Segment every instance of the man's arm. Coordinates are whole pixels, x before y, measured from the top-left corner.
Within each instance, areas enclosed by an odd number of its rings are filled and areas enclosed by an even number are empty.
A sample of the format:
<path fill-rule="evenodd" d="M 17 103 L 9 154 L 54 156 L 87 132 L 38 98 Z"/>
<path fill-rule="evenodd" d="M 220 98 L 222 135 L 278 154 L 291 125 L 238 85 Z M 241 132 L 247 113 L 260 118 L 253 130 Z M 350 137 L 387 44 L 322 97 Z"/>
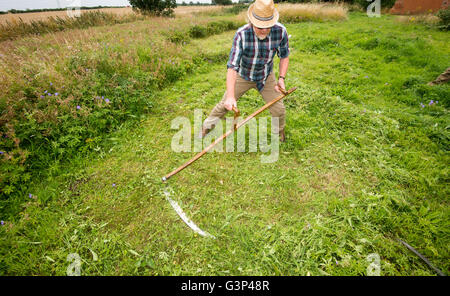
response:
<path fill-rule="evenodd" d="M 284 58 L 280 59 L 279 68 L 279 76 L 281 76 L 285 77 L 287 73 L 289 62 L 289 57 Z"/>
<path fill-rule="evenodd" d="M 284 78 L 280 78 L 283 77 L 285 77 L 287 73 L 289 62 L 289 57 L 285 57 L 287 58 L 282 58 L 280 59 L 279 68 L 279 76 L 278 83 L 275 87 L 276 91 L 281 93 L 282 92 L 278 89 L 281 88 L 284 90 L 286 90 Z"/>
<path fill-rule="evenodd" d="M 237 107 L 235 95 L 235 87 L 236 79 L 238 74 L 242 52 L 242 43 L 240 35 L 236 33 L 234 38 L 232 47 L 230 53 L 229 59 L 227 63 L 227 75 L 226 88 L 227 88 L 226 92 L 227 94 L 225 100 L 224 105 L 227 110 L 232 110 L 233 106 Z"/>
<path fill-rule="evenodd" d="M 279 59 L 280 57 L 279 70 L 279 75 L 278 82 L 275 88 L 276 91 L 281 93 L 280 88 L 284 90 L 286 90 L 285 86 L 285 82 L 283 78 L 279 78 L 282 77 L 286 77 L 289 61 L 289 56 L 290 52 L 289 47 L 289 37 L 285 28 L 283 26 L 282 38 L 279 49 L 278 54 Z"/>
<path fill-rule="evenodd" d="M 228 68 L 227 73 L 227 83 L 226 81 L 227 89 L 227 95 L 225 100 L 224 105 L 227 110 L 231 110 L 233 106 L 237 107 L 237 105 L 235 95 L 235 85 L 237 76 L 237 72 L 232 68 Z"/>

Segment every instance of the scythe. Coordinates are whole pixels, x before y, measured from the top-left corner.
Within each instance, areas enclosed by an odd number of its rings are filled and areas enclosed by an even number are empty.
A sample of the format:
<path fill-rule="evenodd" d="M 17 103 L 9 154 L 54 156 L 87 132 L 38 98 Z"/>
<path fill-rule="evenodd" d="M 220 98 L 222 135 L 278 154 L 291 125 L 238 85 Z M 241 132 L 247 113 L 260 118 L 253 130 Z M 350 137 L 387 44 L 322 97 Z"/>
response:
<path fill-rule="evenodd" d="M 233 105 L 234 117 L 234 121 L 233 128 L 229 130 L 203 150 L 196 155 L 184 164 L 166 175 L 162 177 L 162 182 L 164 183 L 170 178 L 184 169 L 200 158 L 217 144 L 227 137 L 250 120 L 274 104 L 293 92 L 298 88 L 294 87 L 287 91 L 283 90 L 281 95 L 270 102 L 266 104 L 250 115 L 244 120 L 237 124 L 236 121 L 237 117 L 240 115 L 240 111 L 235 107 Z M 164 194 L 171 205 L 180 217 L 190 228 L 201 236 L 215 238 L 214 236 L 202 230 L 193 222 L 189 219 L 178 204 L 174 200 L 170 198 L 170 192 L 168 191 L 169 187 L 164 190 Z"/>

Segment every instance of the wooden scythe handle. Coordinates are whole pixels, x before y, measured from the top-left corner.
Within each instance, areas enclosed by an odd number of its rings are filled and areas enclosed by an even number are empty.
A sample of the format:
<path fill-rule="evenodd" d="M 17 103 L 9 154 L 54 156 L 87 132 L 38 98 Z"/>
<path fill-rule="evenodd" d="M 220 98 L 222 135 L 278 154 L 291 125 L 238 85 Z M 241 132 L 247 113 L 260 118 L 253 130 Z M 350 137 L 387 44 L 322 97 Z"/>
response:
<path fill-rule="evenodd" d="M 237 129 L 236 125 L 237 127 L 237 118 L 239 117 L 240 113 L 240 111 L 234 106 L 233 105 L 232 109 L 234 112 L 233 128 L 233 130 L 236 130 Z"/>
<path fill-rule="evenodd" d="M 271 101 L 272 102 L 267 103 L 259 109 L 253 113 L 244 120 L 238 124 L 234 123 L 234 128 L 228 131 L 219 138 L 217 139 L 207 147 L 192 158 L 183 165 L 173 171 L 162 178 L 163 183 L 168 180 L 168 179 L 182 170 L 204 155 L 208 151 L 214 146 L 232 133 L 240 127 L 246 123 L 254 117 L 291 93 L 297 89 L 297 86 L 287 91 L 283 90 L 282 91 L 283 94 Z M 235 112 L 235 120 L 239 116 L 240 112 L 234 105 L 232 110 Z"/>

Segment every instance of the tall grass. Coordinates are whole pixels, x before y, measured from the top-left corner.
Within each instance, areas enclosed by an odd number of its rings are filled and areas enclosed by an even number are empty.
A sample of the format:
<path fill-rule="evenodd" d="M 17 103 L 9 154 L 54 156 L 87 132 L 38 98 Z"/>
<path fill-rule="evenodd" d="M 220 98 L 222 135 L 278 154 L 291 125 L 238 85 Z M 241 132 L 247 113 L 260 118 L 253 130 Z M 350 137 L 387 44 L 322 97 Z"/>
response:
<path fill-rule="evenodd" d="M 98 11 L 94 11 L 92 12 L 84 12 L 78 17 L 61 17 L 57 16 L 55 17 L 51 16 L 44 20 L 33 20 L 26 22 L 19 18 L 19 20 L 14 19 L 0 24 L 0 41 L 9 40 L 19 37 L 32 34 L 37 35 L 53 32 L 62 31 L 68 29 L 82 29 L 94 26 L 111 25 L 145 19 L 145 16 L 139 15 L 133 13 L 120 15 Z"/>
<path fill-rule="evenodd" d="M 322 22 L 323 21 L 338 21 L 347 19 L 348 10 L 348 6 L 343 4 L 329 3 L 309 3 L 287 4 L 277 4 L 276 6 L 279 12 L 280 16 L 279 21 L 283 23 L 294 23 L 306 21 Z M 247 19 L 247 9 L 243 9 L 243 11 L 238 15 L 242 19 Z"/>
<path fill-rule="evenodd" d="M 306 21 L 334 21 L 343 20 L 347 19 L 348 7 L 342 4 L 313 3 L 306 4 L 282 4 L 278 5 L 280 16 L 280 21 L 289 23 L 293 22 Z"/>
<path fill-rule="evenodd" d="M 172 19 L 152 18 L 145 21 L 122 24 L 112 30 L 108 27 L 82 29 L 30 37 L 1 43 L 0 56 L 3 66 L 0 72 L 0 87 L 4 90 L 0 99 L 0 212 L 8 212 L 12 215 L 16 210 L 10 208 L 18 206 L 16 197 L 24 196 L 30 181 L 46 174 L 48 168 L 78 154 L 82 154 L 97 148 L 99 144 L 109 133 L 119 126 L 131 124 L 153 108 L 152 93 L 174 82 L 205 62 L 224 58 L 214 56 L 208 57 L 199 52 L 192 56 L 183 51 L 183 46 L 192 38 L 201 38 L 238 28 L 243 23 L 232 21 L 202 19 L 187 25 L 186 19 Z"/>
<path fill-rule="evenodd" d="M 408 24 L 421 24 L 433 27 L 439 24 L 440 20 L 436 15 L 430 14 L 422 14 L 424 15 L 405 16 L 407 15 L 397 16 L 396 16 L 395 20 L 401 23 Z"/>
<path fill-rule="evenodd" d="M 191 6 L 185 7 L 181 6 L 176 9 L 175 10 L 175 15 L 177 16 L 190 15 L 196 17 L 214 16 L 223 15 L 224 10 L 228 7 L 226 6 L 219 5 L 216 5 L 212 6 Z"/>

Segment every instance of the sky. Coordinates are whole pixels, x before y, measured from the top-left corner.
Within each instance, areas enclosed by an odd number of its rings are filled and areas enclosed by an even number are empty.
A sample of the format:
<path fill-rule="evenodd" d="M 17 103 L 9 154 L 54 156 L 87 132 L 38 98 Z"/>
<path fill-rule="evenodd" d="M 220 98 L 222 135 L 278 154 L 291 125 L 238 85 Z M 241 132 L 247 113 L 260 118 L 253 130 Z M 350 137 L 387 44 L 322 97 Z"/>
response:
<path fill-rule="evenodd" d="M 31 9 L 56 8 L 64 8 L 70 6 L 126 6 L 130 3 L 126 0 L 0 0 L 0 11 L 6 11 L 12 9 L 22 10 Z M 191 1 L 195 3 L 197 2 L 204 3 L 211 3 L 211 0 L 184 0 L 187 3 Z M 176 0 L 180 4 L 184 1 L 182 0 Z"/>

